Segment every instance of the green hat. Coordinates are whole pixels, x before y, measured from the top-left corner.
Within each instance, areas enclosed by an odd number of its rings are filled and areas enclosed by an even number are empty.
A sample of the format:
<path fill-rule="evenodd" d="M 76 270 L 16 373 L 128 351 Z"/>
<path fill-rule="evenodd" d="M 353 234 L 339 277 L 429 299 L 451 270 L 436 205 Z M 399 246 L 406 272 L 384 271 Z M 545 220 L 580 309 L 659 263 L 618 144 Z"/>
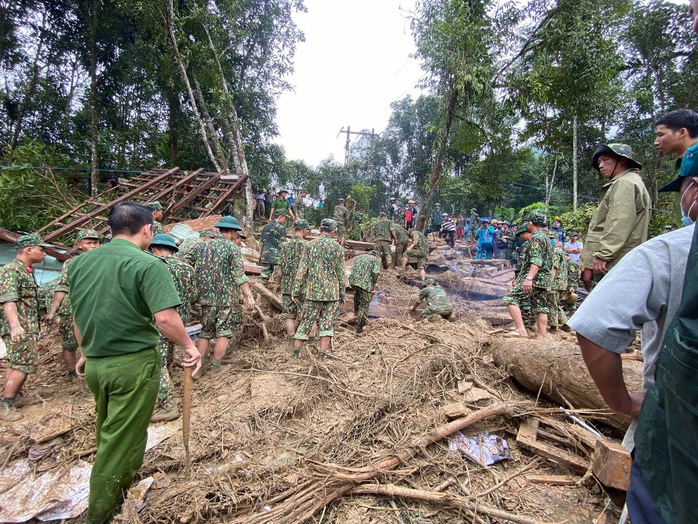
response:
<path fill-rule="evenodd" d="M 558 239 L 559 237 L 559 236 L 555 231 L 551 230 L 550 229 L 547 233 L 548 237 L 551 239 Z"/>
<path fill-rule="evenodd" d="M 526 223 L 519 225 L 515 232 L 516 236 L 518 236 L 528 231 L 527 228 Z"/>
<path fill-rule="evenodd" d="M 146 204 L 145 205 L 153 210 L 163 210 L 163 207 L 159 201 L 154 201 Z"/>
<path fill-rule="evenodd" d="M 598 157 L 602 155 L 608 155 L 622 157 L 627 160 L 628 167 L 633 167 L 639 170 L 643 166 L 632 158 L 632 149 L 629 145 L 620 143 L 611 143 L 609 144 L 599 144 L 594 151 L 592 158 L 592 165 L 598 172 L 599 168 L 599 164 Z"/>
<path fill-rule="evenodd" d="M 176 242 L 173 236 L 166 234 L 156 234 L 151 242 L 151 246 L 164 246 L 172 248 L 176 251 L 179 250 L 177 246 Z"/>
<path fill-rule="evenodd" d="M 326 218 L 322 220 L 321 224 L 321 228 L 326 229 L 330 231 L 336 231 L 337 229 L 337 222 L 332 219 Z"/>
<path fill-rule="evenodd" d="M 342 203 L 346 200 L 343 198 L 339 198 L 338 201 L 340 203 Z"/>
<path fill-rule="evenodd" d="M 697 143 L 687 149 L 683 157 L 679 173 L 676 179 L 660 188 L 658 192 L 680 192 L 682 183 L 685 177 L 693 177 L 698 176 L 698 143 Z"/>
<path fill-rule="evenodd" d="M 80 241 L 84 239 L 95 239 L 100 240 L 100 236 L 95 230 L 91 229 L 87 229 L 80 231 L 76 236 L 76 242 Z"/>
<path fill-rule="evenodd" d="M 231 216 L 223 216 L 220 220 L 214 227 L 220 228 L 237 230 L 238 231 L 242 231 L 238 221 L 235 217 Z"/>
<path fill-rule="evenodd" d="M 431 285 L 435 285 L 437 284 L 435 280 L 431 278 L 430 279 L 426 279 L 423 284 L 424 286 Z"/>
<path fill-rule="evenodd" d="M 476 208 L 472 208 L 471 210 L 471 214 L 473 212 L 476 212 Z"/>
<path fill-rule="evenodd" d="M 375 257 L 379 257 L 380 255 L 380 254 L 377 250 L 373 249 L 368 254 Z"/>
<path fill-rule="evenodd" d="M 286 216 L 286 212 L 287 211 L 278 209 L 274 211 L 273 218 L 276 219 L 282 216 Z"/>
<path fill-rule="evenodd" d="M 382 211 L 379 213 L 379 217 L 387 217 L 387 216 L 386 212 Z"/>
<path fill-rule="evenodd" d="M 579 237 L 579 233 L 575 231 L 574 231 L 570 233 L 569 234 L 570 237 L 575 236 Z"/>
<path fill-rule="evenodd" d="M 543 225 L 547 224 L 545 216 L 541 213 L 537 212 L 533 212 L 525 215 L 524 217 L 524 221 L 529 221 L 537 225 Z"/>
<path fill-rule="evenodd" d="M 310 228 L 309 222 L 307 220 L 303 219 L 299 219 L 294 222 L 293 227 L 295 230 L 299 230 L 308 229 Z"/>
<path fill-rule="evenodd" d="M 50 245 L 43 242 L 41 237 L 37 232 L 32 234 L 24 235 L 19 237 L 17 241 L 17 248 L 20 249 L 35 246 L 50 247 Z"/>

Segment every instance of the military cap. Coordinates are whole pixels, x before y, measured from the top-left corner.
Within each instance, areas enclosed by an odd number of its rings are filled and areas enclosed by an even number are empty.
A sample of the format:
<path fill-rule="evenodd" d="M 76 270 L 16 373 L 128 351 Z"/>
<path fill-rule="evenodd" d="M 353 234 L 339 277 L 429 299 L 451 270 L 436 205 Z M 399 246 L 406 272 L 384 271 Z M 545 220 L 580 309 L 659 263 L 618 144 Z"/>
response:
<path fill-rule="evenodd" d="M 172 248 L 176 251 L 179 250 L 176 244 L 174 237 L 170 235 L 166 234 L 156 234 L 151 242 L 151 246 L 164 246 Z"/>
<path fill-rule="evenodd" d="M 36 246 L 49 247 L 49 244 L 44 243 L 41 237 L 38 233 L 24 235 L 19 237 L 17 241 L 17 248 L 20 249 Z"/>
<path fill-rule="evenodd" d="M 490 220 L 485 218 L 483 219 L 481 219 L 481 223 L 490 223 Z"/>
<path fill-rule="evenodd" d="M 576 236 L 579 237 L 579 233 L 574 231 L 570 233 L 569 234 L 570 237 Z"/>
<path fill-rule="evenodd" d="M 287 193 L 287 194 L 289 193 L 288 190 L 284 189 L 282 189 L 278 191 L 278 193 L 279 195 L 283 193 Z"/>
<path fill-rule="evenodd" d="M 428 279 L 426 279 L 423 284 L 424 286 L 431 285 L 436 285 L 436 281 L 434 279 L 430 278 Z"/>
<path fill-rule="evenodd" d="M 507 221 L 505 221 L 502 222 L 504 225 L 511 226 L 511 223 Z"/>
<path fill-rule="evenodd" d="M 93 229 L 87 229 L 80 231 L 76 236 L 76 242 L 85 239 L 95 239 L 100 240 L 100 235 Z"/>
<path fill-rule="evenodd" d="M 397 198 L 393 197 L 391 197 L 390 200 L 393 201 L 397 200 Z"/>
<path fill-rule="evenodd" d="M 379 217 L 385 217 L 387 216 L 386 212 L 382 211 L 380 212 L 379 213 Z"/>
<path fill-rule="evenodd" d="M 684 178 L 698 176 L 698 143 L 697 143 L 687 149 L 682 160 L 679 173 L 676 179 L 660 188 L 658 192 L 679 192 Z"/>
<path fill-rule="evenodd" d="M 239 231 L 237 234 L 238 237 L 244 240 L 248 238 L 247 237 L 242 231 Z"/>
<path fill-rule="evenodd" d="M 308 193 L 307 189 L 299 189 L 299 194 L 306 194 Z"/>
<path fill-rule="evenodd" d="M 548 233 L 547 234 L 550 239 L 558 239 L 559 237 L 559 236 L 555 231 L 551 230 L 550 230 L 546 232 Z"/>
<path fill-rule="evenodd" d="M 145 205 L 153 210 L 163 210 L 163 207 L 159 201 L 154 201 L 146 204 Z"/>
<path fill-rule="evenodd" d="M 326 218 L 321 221 L 321 228 L 326 229 L 330 231 L 336 231 L 337 229 L 337 222 L 332 219 Z"/>
<path fill-rule="evenodd" d="M 223 216 L 220 220 L 214 227 L 220 228 L 237 230 L 238 231 L 242 231 L 238 221 L 235 217 L 231 216 Z"/>
<path fill-rule="evenodd" d="M 303 219 L 297 219 L 293 225 L 293 228 L 297 230 L 309 229 L 310 227 L 309 223 L 307 220 Z"/>
<path fill-rule="evenodd" d="M 274 219 L 278 218 L 282 216 L 285 216 L 286 214 L 285 210 L 280 210 L 278 209 L 274 211 L 273 217 Z"/>
<path fill-rule="evenodd" d="M 440 207 L 440 203 L 435 203 L 434 206 L 437 207 L 437 206 Z"/>
<path fill-rule="evenodd" d="M 516 230 L 515 235 L 518 236 L 528 231 L 527 228 L 526 223 L 519 225 L 517 229 Z"/>
<path fill-rule="evenodd" d="M 542 225 L 546 224 L 546 220 L 544 215 L 542 213 L 536 212 L 532 212 L 524 216 L 524 221 L 529 221 L 537 225 Z"/>
<path fill-rule="evenodd" d="M 380 255 L 378 251 L 374 249 L 368 253 L 368 254 L 375 257 L 379 257 Z"/>
<path fill-rule="evenodd" d="M 594 151 L 592 158 L 592 165 L 598 172 L 599 168 L 599 163 L 598 158 L 602 155 L 608 155 L 625 158 L 627 162 L 628 167 L 633 167 L 639 170 L 643 166 L 632 158 L 632 149 L 629 145 L 620 143 L 611 143 L 609 144 L 599 144 Z"/>
<path fill-rule="evenodd" d="M 340 203 L 342 203 L 346 200 L 343 198 L 339 198 L 338 201 Z"/>

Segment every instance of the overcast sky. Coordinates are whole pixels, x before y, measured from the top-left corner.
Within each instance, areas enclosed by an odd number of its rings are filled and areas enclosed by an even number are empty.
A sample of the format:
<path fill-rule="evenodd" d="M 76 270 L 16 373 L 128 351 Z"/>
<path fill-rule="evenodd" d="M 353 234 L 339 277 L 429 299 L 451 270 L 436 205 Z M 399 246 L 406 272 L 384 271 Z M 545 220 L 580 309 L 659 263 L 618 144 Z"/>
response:
<path fill-rule="evenodd" d="M 415 86 L 423 75 L 416 60 L 410 58 L 414 46 L 407 16 L 413 10 L 414 0 L 306 0 L 307 13 L 295 15 L 296 23 L 305 34 L 306 42 L 299 44 L 295 59 L 295 73 L 289 80 L 295 91 L 285 93 L 279 98 L 277 121 L 281 135 L 275 141 L 285 148 L 288 160 L 303 160 L 313 166 L 331 155 L 338 161 L 343 161 L 346 134 L 338 135 L 339 130 L 350 126 L 352 130 L 373 129 L 378 133 L 385 128 L 391 111 L 390 104 L 408 94 L 417 95 L 418 91 Z"/>

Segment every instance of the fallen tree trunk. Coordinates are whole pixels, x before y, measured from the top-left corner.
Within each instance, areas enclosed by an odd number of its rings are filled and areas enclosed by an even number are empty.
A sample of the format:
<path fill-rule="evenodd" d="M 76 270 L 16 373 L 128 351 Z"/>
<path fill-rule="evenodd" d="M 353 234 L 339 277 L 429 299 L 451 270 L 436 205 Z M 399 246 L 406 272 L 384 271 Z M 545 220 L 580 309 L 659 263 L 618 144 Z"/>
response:
<path fill-rule="evenodd" d="M 493 348 L 494 363 L 498 366 L 505 368 L 511 377 L 524 388 L 535 394 L 539 393 L 563 406 L 570 404 L 576 409 L 604 410 L 608 412 L 587 417 L 600 420 L 617 429 L 626 430 L 632 420 L 629 416 L 612 413 L 600 395 L 584 363 L 579 346 L 570 341 L 550 339 L 542 342 L 528 339 L 516 338 L 501 341 L 502 343 Z M 623 367 L 625 381 L 629 391 L 642 391 L 642 362 L 623 360 Z"/>
<path fill-rule="evenodd" d="M 266 288 L 265 286 L 258 282 L 255 282 L 251 287 L 256 291 L 263 297 L 273 306 L 279 311 L 283 311 L 283 305 L 281 301 L 278 296 Z"/>

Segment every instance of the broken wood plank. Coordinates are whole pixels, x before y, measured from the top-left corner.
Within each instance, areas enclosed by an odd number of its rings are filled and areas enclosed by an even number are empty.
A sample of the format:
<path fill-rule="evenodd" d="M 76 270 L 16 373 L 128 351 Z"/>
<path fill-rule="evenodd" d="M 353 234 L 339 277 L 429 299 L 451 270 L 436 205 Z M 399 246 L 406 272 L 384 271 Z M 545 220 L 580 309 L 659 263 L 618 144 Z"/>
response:
<path fill-rule="evenodd" d="M 29 435 L 29 439 L 36 444 L 42 443 L 50 440 L 67 432 L 72 428 L 73 422 L 72 412 L 74 407 L 71 403 L 60 406 L 59 410 L 51 413 L 40 420 L 32 429 Z"/>
<path fill-rule="evenodd" d="M 520 426 L 516 440 L 523 447 L 537 454 L 554 462 L 563 464 L 571 468 L 576 471 L 585 472 L 589 469 L 589 461 L 567 451 L 558 449 L 554 446 L 541 442 L 537 440 L 538 427 L 539 421 L 536 419 L 530 418 L 523 421 Z"/>
<path fill-rule="evenodd" d="M 528 475 L 524 477 L 528 481 L 533 483 L 550 485 L 559 486 L 570 486 L 575 485 L 578 479 L 576 479 L 567 475 Z"/>
<path fill-rule="evenodd" d="M 627 491 L 630 485 L 631 456 L 629 452 L 619 444 L 615 442 L 602 439 L 598 439 L 596 443 L 592 460 L 592 473 L 604 486 Z"/>

